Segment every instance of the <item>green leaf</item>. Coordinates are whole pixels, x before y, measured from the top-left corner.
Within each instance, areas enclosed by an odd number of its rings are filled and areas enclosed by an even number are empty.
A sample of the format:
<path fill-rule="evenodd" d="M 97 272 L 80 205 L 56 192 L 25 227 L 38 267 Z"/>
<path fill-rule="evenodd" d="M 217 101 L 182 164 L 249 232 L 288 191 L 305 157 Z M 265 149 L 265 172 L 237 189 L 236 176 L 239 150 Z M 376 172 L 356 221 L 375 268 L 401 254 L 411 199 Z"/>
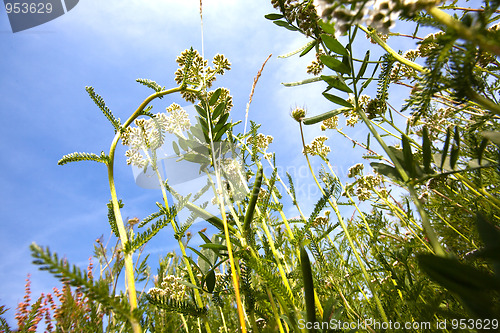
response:
<path fill-rule="evenodd" d="M 277 25 L 285 28 L 291 31 L 299 31 L 301 30 L 291 25 L 285 21 L 273 21 L 273 23 Z"/>
<path fill-rule="evenodd" d="M 180 156 L 180 151 L 179 147 L 175 141 L 172 141 L 172 143 L 173 149 L 176 155 Z"/>
<path fill-rule="evenodd" d="M 347 66 L 341 61 L 333 57 L 325 55 L 321 55 L 320 58 L 321 62 L 326 66 L 334 71 L 346 74 L 350 74 L 350 70 L 348 66 Z"/>
<path fill-rule="evenodd" d="M 500 280 L 492 276 L 469 265 L 464 264 L 454 259 L 441 257 L 429 254 L 422 254 L 417 257 L 420 266 L 424 272 L 441 285 L 447 289 L 459 295 L 467 307 L 477 316 L 481 318 L 490 318 L 492 314 L 493 302 L 493 293 L 490 291 L 500 291 Z"/>
<path fill-rule="evenodd" d="M 499 146 L 500 146 L 500 132 L 489 131 L 485 131 L 481 133 L 483 137 L 484 137 L 488 139 L 492 142 Z"/>
<path fill-rule="evenodd" d="M 458 127 L 459 126 L 455 126 L 454 135 L 454 143 L 451 149 L 450 156 L 450 165 L 452 169 L 454 169 L 458 160 L 459 155 L 460 143 L 460 135 Z"/>
<path fill-rule="evenodd" d="M 337 96 L 324 92 L 323 94 L 326 98 L 332 102 L 342 106 L 344 106 L 348 108 L 353 108 L 352 104 Z"/>
<path fill-rule="evenodd" d="M 304 296 L 306 308 L 307 320 L 310 323 L 315 323 L 316 321 L 315 299 L 314 294 L 314 284 L 312 272 L 311 265 L 307 252 L 302 245 L 300 248 L 300 263 L 301 267 L 304 286 Z M 311 328 L 308 332 L 315 332 L 315 328 Z"/>
<path fill-rule="evenodd" d="M 219 88 L 217 90 L 216 89 L 210 98 L 209 103 L 210 106 L 216 105 L 215 104 L 220 96 L 223 89 Z"/>
<path fill-rule="evenodd" d="M 319 115 L 311 117 L 305 118 L 303 119 L 303 123 L 306 125 L 311 125 L 330 118 L 345 112 L 346 112 L 353 109 L 351 108 L 347 107 L 345 108 L 341 108 L 329 111 Z"/>
<path fill-rule="evenodd" d="M 222 244 L 207 243 L 205 244 L 201 244 L 200 246 L 201 248 L 205 248 L 214 250 L 221 251 L 219 250 L 227 251 L 227 246 Z"/>
<path fill-rule="evenodd" d="M 178 138 L 178 139 L 180 147 L 185 151 L 188 151 L 189 150 L 189 146 L 188 145 L 187 140 L 181 137 Z"/>
<path fill-rule="evenodd" d="M 427 175 L 432 173 L 432 171 L 430 167 L 432 159 L 431 140 L 430 142 L 429 134 L 427 126 L 423 126 L 422 138 L 423 136 L 422 150 L 424 167 L 424 171 Z"/>
<path fill-rule="evenodd" d="M 229 117 L 229 113 L 225 113 L 225 114 L 221 116 L 214 128 L 214 132 L 217 133 L 226 123 Z"/>
<path fill-rule="evenodd" d="M 197 163 L 210 163 L 210 161 L 205 155 L 199 154 L 195 152 L 189 152 L 183 155 L 182 154 L 182 158 L 190 162 Z"/>
<path fill-rule="evenodd" d="M 322 40 L 328 49 L 337 54 L 341 55 L 348 56 L 348 52 L 347 51 L 339 41 L 333 37 L 327 34 L 321 34 L 320 36 Z"/>
<path fill-rule="evenodd" d="M 364 59 L 362 64 L 360 68 L 356 77 L 356 80 L 358 80 L 363 77 L 364 74 L 367 68 L 368 63 L 370 54 L 370 50 L 366 51 Z"/>
<path fill-rule="evenodd" d="M 264 15 L 265 18 L 269 20 L 276 20 L 280 19 L 284 17 L 282 14 L 272 13 Z"/>
<path fill-rule="evenodd" d="M 322 29 L 325 32 L 329 34 L 334 35 L 335 33 L 335 29 L 333 24 L 319 20 L 317 23 Z"/>
<path fill-rule="evenodd" d="M 353 92 L 345 83 L 343 79 L 337 76 L 326 76 L 322 75 L 321 78 L 323 80 L 329 84 L 329 86 L 342 91 L 344 92 L 351 93 Z"/>
<path fill-rule="evenodd" d="M 209 293 L 212 293 L 215 287 L 216 281 L 216 276 L 214 270 L 210 270 L 207 274 L 205 278 L 205 284 Z"/>
<path fill-rule="evenodd" d="M 478 232 L 484 244 L 484 249 L 481 250 L 479 255 L 492 261 L 495 272 L 497 276 L 500 276 L 500 230 L 496 227 L 481 214 L 479 212 L 476 219 L 476 224 Z"/>
<path fill-rule="evenodd" d="M 247 207 L 245 216 L 244 221 L 244 226 L 243 228 L 245 236 L 247 237 L 250 235 L 251 227 L 251 223 L 253 219 L 255 207 L 256 205 L 262 182 L 263 174 L 263 168 L 259 165 L 255 178 L 255 180 L 250 199 Z"/>
<path fill-rule="evenodd" d="M 290 87 L 302 85 L 315 82 L 321 81 L 321 78 L 319 77 L 312 77 L 314 78 L 310 78 L 299 81 L 293 82 L 281 83 L 286 87 Z"/>
<path fill-rule="evenodd" d="M 311 51 L 309 50 L 311 50 L 317 45 L 317 41 L 314 41 L 310 42 L 304 50 L 300 53 L 299 57 L 301 57 L 305 55 Z"/>
<path fill-rule="evenodd" d="M 451 134 L 451 126 L 447 128 L 447 133 L 444 145 L 442 151 L 441 155 L 441 159 L 440 168 L 442 172 L 444 165 L 448 152 L 450 142 Z"/>
<path fill-rule="evenodd" d="M 230 128 L 232 124 L 231 123 L 227 123 L 218 131 L 214 139 L 214 142 L 218 142 L 229 128 Z"/>
<path fill-rule="evenodd" d="M 483 155 L 486 148 L 489 142 L 489 140 L 485 138 L 485 139 L 482 140 L 479 147 L 478 148 L 477 154 L 478 158 L 478 164 L 481 165 Z"/>
<path fill-rule="evenodd" d="M 198 290 L 202 291 L 203 289 L 189 282 L 182 280 L 177 280 L 177 282 L 184 285 L 194 289 L 198 289 Z"/>
<path fill-rule="evenodd" d="M 207 117 L 206 110 L 198 105 L 194 105 L 195 108 L 199 115 L 204 119 L 208 118 Z"/>
<path fill-rule="evenodd" d="M 191 250 L 198 255 L 199 259 L 200 259 L 209 264 L 209 268 L 210 267 L 213 265 L 207 257 L 197 250 L 189 246 L 186 247 Z M 198 264 L 200 267 L 201 270 L 201 266 L 199 262 Z M 203 273 L 206 273 L 204 270 Z"/>
<path fill-rule="evenodd" d="M 216 119 L 222 112 L 226 108 L 226 104 L 225 102 L 223 103 L 218 104 L 214 110 L 212 115 L 212 119 Z"/>
<path fill-rule="evenodd" d="M 416 174 L 414 161 L 413 156 L 411 149 L 411 145 L 408 136 L 404 133 L 402 136 L 402 144 L 404 160 L 404 167 L 405 169 L 409 174 L 411 178 L 416 178 Z"/>
<path fill-rule="evenodd" d="M 402 178 L 396 168 L 393 167 L 383 163 L 375 162 L 370 163 L 370 164 L 374 170 L 378 173 L 397 181 L 402 181 Z"/>

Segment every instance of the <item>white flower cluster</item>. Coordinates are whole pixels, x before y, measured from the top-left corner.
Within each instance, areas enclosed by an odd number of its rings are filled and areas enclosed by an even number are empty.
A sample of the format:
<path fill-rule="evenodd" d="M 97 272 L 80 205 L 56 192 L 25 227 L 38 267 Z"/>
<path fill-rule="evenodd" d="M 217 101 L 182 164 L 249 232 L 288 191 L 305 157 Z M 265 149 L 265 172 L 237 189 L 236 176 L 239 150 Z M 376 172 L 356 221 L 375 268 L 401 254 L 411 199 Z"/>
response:
<path fill-rule="evenodd" d="M 145 119 L 137 119 L 133 122 L 137 127 L 128 127 L 126 131 L 122 134 L 122 144 L 130 147 L 125 154 L 127 158 L 127 165 L 135 165 L 142 169 L 148 165 L 148 161 L 141 152 L 153 151 L 159 148 L 161 143 L 164 132 L 174 133 L 184 131 L 190 129 L 190 122 L 188 114 L 178 105 L 174 103 L 165 110 L 170 114 L 168 117 L 166 113 L 156 113 L 153 118 Z"/>
<path fill-rule="evenodd" d="M 173 275 L 166 275 L 160 285 L 160 288 L 155 287 L 150 289 L 147 294 L 153 295 L 166 296 L 175 300 L 179 301 L 184 299 L 186 295 L 186 286 L 180 282 L 182 279 Z"/>
<path fill-rule="evenodd" d="M 248 142 L 254 145 L 255 145 L 263 150 L 265 150 L 268 148 L 269 144 L 273 142 L 274 138 L 272 136 L 268 135 L 267 136 L 261 133 L 259 133 L 254 137 L 250 137 L 248 138 Z"/>
<path fill-rule="evenodd" d="M 359 116 L 356 111 L 357 110 L 352 109 L 351 110 L 343 113 L 346 118 L 346 125 L 352 127 L 354 127 L 355 124 L 359 122 Z M 368 105 L 370 101 L 370 97 L 367 95 L 361 95 L 358 99 L 358 104 L 361 109 L 365 112 L 366 112 L 367 105 Z M 349 94 L 347 101 L 353 105 L 355 105 L 355 97 L 353 94 Z"/>
<path fill-rule="evenodd" d="M 371 196 L 371 190 L 381 185 L 383 178 L 379 175 L 373 175 L 369 174 L 358 179 L 356 191 L 355 193 L 359 200 L 362 201 L 368 200 Z M 378 190 L 382 196 L 386 196 L 386 190 L 387 189 L 383 188 Z"/>
<path fill-rule="evenodd" d="M 327 154 L 331 151 L 330 147 L 325 145 L 324 143 L 328 138 L 324 136 L 320 136 L 318 137 L 317 137 L 312 141 L 310 145 L 306 145 L 303 151 L 304 154 L 318 155 L 319 156 L 326 158 Z"/>
<path fill-rule="evenodd" d="M 443 0 L 314 0 L 317 13 L 324 21 L 331 20 L 335 22 L 335 33 L 337 37 L 346 33 L 350 26 L 363 23 L 383 33 L 388 33 L 395 25 L 395 21 L 402 12 L 407 16 L 411 16 L 423 9 L 439 4 Z"/>
<path fill-rule="evenodd" d="M 353 166 L 348 169 L 348 176 L 349 178 L 353 178 L 361 175 L 363 168 L 364 170 L 364 165 L 361 163 L 359 163 Z"/>
<path fill-rule="evenodd" d="M 327 129 L 336 129 L 338 125 L 338 116 L 333 116 L 323 121 L 321 126 L 321 130 L 324 131 Z"/>

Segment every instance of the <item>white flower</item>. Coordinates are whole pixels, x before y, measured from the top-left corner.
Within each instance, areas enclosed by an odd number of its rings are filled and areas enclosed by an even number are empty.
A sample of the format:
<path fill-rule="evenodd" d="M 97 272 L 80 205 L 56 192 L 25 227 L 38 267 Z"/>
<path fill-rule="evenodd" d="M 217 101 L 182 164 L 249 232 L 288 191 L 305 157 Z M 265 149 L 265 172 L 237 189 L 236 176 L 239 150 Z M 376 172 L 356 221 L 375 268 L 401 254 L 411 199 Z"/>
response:
<path fill-rule="evenodd" d="M 323 144 L 328 138 L 324 136 L 318 136 L 320 137 L 316 137 L 310 145 L 306 145 L 303 151 L 304 154 L 318 155 L 319 156 L 326 158 L 327 154 L 331 151 L 330 147 L 329 147 Z"/>

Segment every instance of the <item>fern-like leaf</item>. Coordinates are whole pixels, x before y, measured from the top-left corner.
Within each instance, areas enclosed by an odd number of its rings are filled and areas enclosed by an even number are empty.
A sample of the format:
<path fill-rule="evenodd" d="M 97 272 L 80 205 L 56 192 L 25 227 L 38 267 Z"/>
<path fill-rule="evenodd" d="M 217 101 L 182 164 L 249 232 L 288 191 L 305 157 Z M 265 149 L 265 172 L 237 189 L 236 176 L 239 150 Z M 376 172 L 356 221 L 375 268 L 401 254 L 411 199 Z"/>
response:
<path fill-rule="evenodd" d="M 63 165 L 71 162 L 86 161 L 93 161 L 106 164 L 107 165 L 109 160 L 108 156 L 103 152 L 101 152 L 100 156 L 93 153 L 84 153 L 76 152 L 69 154 L 65 155 L 58 161 L 58 165 Z"/>
<path fill-rule="evenodd" d="M 108 215 L 107 213 L 108 219 L 108 221 L 113 232 L 115 236 L 119 238 L 119 233 L 114 212 L 112 201 L 110 200 L 108 204 L 107 203 L 108 211 Z M 118 203 L 120 210 L 124 205 L 120 199 Z"/>
<path fill-rule="evenodd" d="M 33 264 L 40 266 L 40 270 L 44 270 L 48 271 L 57 278 L 77 288 L 91 300 L 98 302 L 106 309 L 112 311 L 119 316 L 130 320 L 132 315 L 128 303 L 122 302 L 116 297 L 109 295 L 109 290 L 108 285 L 103 279 L 96 282 L 88 278 L 87 273 L 82 271 L 80 268 L 74 265 L 70 267 L 66 260 L 59 259 L 56 253 L 52 254 L 48 248 L 43 248 L 32 242 L 30 248 L 34 259 Z"/>
<path fill-rule="evenodd" d="M 162 87 L 154 81 L 147 79 L 142 79 L 140 78 L 135 81 L 143 85 L 152 89 L 156 92 L 160 92 L 160 91 L 164 90 L 165 87 Z"/>
<path fill-rule="evenodd" d="M 141 247 L 145 244 L 162 229 L 172 221 L 177 215 L 177 211 L 175 207 L 171 207 L 168 214 L 165 214 L 166 216 L 155 223 L 147 230 L 144 232 L 137 234 L 135 238 L 131 241 L 126 244 L 124 251 L 127 253 L 132 253 L 136 250 Z"/>
<path fill-rule="evenodd" d="M 178 301 L 166 295 L 161 295 L 157 294 L 151 295 L 149 294 L 146 296 L 150 304 L 169 312 L 175 312 L 196 317 L 200 317 L 206 314 L 207 310 L 206 308 L 200 308 L 185 301 Z"/>
<path fill-rule="evenodd" d="M 87 86 L 85 89 L 91 98 L 94 102 L 100 109 L 106 117 L 111 123 L 115 129 L 115 133 L 120 130 L 121 125 L 120 120 L 115 117 L 112 113 L 111 111 L 106 105 L 102 97 L 95 93 L 94 88 L 92 87 Z"/>

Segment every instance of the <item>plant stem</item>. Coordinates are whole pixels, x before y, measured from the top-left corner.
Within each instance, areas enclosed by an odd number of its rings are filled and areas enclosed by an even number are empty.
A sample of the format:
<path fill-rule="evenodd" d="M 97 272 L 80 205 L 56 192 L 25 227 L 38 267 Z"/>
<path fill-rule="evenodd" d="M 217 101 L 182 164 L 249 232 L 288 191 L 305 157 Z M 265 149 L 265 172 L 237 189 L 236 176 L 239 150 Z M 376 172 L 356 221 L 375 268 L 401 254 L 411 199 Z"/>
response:
<path fill-rule="evenodd" d="M 487 38 L 483 35 L 469 28 L 464 25 L 459 21 L 455 19 L 451 16 L 437 7 L 433 6 L 426 11 L 437 21 L 445 25 L 450 29 L 454 31 L 462 38 L 468 41 L 477 45 L 481 48 L 498 56 L 500 55 L 500 46 L 493 40 Z"/>

